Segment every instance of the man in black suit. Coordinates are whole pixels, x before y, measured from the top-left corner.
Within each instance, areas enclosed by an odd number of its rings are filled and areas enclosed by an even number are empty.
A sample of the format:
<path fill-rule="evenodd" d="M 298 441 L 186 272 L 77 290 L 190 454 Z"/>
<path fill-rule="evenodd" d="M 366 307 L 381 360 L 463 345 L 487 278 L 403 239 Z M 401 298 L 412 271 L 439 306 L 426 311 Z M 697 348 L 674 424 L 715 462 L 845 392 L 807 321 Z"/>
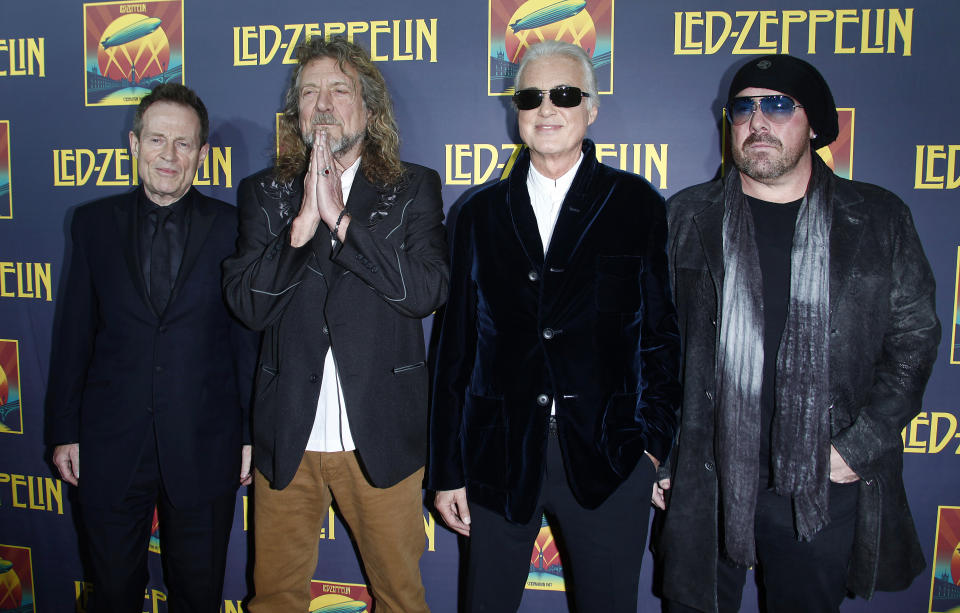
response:
<path fill-rule="evenodd" d="M 204 105 L 194 92 L 179 84 L 161 84 L 140 102 L 129 137 L 131 152 L 137 161 L 141 187 L 130 193 L 99 200 L 77 208 L 72 224 L 73 253 L 53 355 L 47 399 L 46 442 L 54 447 L 53 460 L 64 480 L 79 487 L 81 523 L 87 533 L 94 585 L 90 612 L 140 612 L 148 576 L 147 553 L 154 507 L 158 508 L 169 612 L 216 612 L 220 606 L 227 547 L 238 483 L 249 483 L 250 451 L 247 420 L 256 337 L 232 318 L 222 298 L 220 264 L 236 245 L 236 209 L 190 188 L 198 167 L 208 153 L 208 118 Z"/>
<path fill-rule="evenodd" d="M 663 199 L 643 178 L 599 164 L 586 132 L 598 113 L 596 78 L 589 57 L 576 45 L 551 40 L 528 48 L 518 70 L 515 103 L 520 135 L 527 147 L 506 179 L 473 193 L 458 214 L 452 247 L 451 290 L 440 337 L 431 425 L 428 487 L 437 491 L 436 506 L 450 528 L 470 538 L 465 599 L 468 611 L 515 611 L 520 604 L 534 542 L 546 512 L 561 549 L 564 577 L 577 611 L 636 612 L 638 580 L 656 465 L 667 457 L 673 441 L 679 397 L 678 367 L 680 346 L 676 316 L 670 295 L 666 251 L 666 215 Z"/>
<path fill-rule="evenodd" d="M 439 176 L 433 170 L 400 161 L 395 120 L 384 80 L 363 49 L 339 37 L 327 41 L 317 37 L 299 47 L 280 127 L 280 155 L 275 165 L 244 180 L 239 187 L 240 237 L 237 253 L 224 264 L 226 300 L 244 323 L 265 333 L 258 366 L 253 425 L 255 453 L 254 517 L 255 555 L 253 613 L 306 611 L 310 602 L 310 581 L 316 568 L 320 533 L 332 498 L 351 529 L 370 582 L 378 612 L 414 613 L 427 610 L 418 563 L 423 550 L 422 479 L 426 453 L 427 373 L 421 320 L 445 301 L 448 271 Z"/>

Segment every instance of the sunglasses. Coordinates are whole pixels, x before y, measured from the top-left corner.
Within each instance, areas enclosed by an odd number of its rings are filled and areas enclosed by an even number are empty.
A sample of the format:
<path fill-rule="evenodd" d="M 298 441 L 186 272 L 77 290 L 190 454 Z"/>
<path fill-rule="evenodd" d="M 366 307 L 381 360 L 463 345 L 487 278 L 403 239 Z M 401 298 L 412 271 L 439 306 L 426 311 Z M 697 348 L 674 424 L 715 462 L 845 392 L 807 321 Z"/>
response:
<path fill-rule="evenodd" d="M 775 124 L 785 124 L 791 119 L 796 109 L 804 107 L 785 95 L 767 95 L 760 96 L 737 97 L 729 101 L 728 106 L 724 109 L 726 117 L 732 125 L 740 125 L 748 121 L 759 107 L 764 117 Z"/>
<path fill-rule="evenodd" d="M 591 95 L 577 87 L 569 86 L 559 86 L 548 91 L 531 88 L 518 91 L 512 96 L 513 102 L 519 110 L 532 110 L 540 107 L 545 93 L 549 93 L 549 99 L 554 106 L 564 108 L 571 108 L 579 105 L 582 99 Z"/>

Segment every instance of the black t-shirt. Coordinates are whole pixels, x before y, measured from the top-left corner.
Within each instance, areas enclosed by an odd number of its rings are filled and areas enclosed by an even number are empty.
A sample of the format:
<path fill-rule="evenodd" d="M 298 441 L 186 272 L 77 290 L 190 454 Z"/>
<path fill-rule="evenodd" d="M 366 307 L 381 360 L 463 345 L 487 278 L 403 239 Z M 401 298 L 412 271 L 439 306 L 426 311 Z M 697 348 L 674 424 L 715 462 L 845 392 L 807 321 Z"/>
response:
<path fill-rule="evenodd" d="M 764 354 L 761 405 L 762 428 L 760 443 L 760 484 L 763 489 L 770 485 L 770 455 L 772 424 L 775 411 L 775 384 L 777 355 L 787 316 L 790 293 L 791 256 L 795 226 L 802 199 L 788 203 L 772 203 L 747 196 L 753 218 L 758 255 L 762 278 L 764 330 L 763 346 Z"/>

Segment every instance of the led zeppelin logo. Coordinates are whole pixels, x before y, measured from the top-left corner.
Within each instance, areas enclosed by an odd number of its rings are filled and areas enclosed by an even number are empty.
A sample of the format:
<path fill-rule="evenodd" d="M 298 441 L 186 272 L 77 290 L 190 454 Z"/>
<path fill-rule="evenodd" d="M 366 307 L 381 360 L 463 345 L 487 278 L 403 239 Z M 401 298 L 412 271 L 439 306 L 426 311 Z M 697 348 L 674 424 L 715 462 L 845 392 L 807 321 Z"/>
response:
<path fill-rule="evenodd" d="M 20 386 L 20 380 L 18 350 L 18 341 L 0 339 L 0 433 L 23 434 Z M 1 606 L 0 611 L 4 611 Z"/>
<path fill-rule="evenodd" d="M 30 548 L 0 544 L 0 611 L 19 613 L 36 613 L 35 604 L 31 552 Z"/>
<path fill-rule="evenodd" d="M 156 85 L 168 82 L 183 83 L 183 15 L 182 0 L 144 0 L 137 2 L 110 2 L 84 4 L 85 99 L 86 106 L 136 105 Z"/>
<path fill-rule="evenodd" d="M 311 601 L 308 609 L 308 613 L 368 613 L 372 607 L 372 599 L 365 585 L 323 581 L 319 580 L 311 580 Z"/>
<path fill-rule="evenodd" d="M 581 46 L 591 58 L 597 78 L 599 93 L 608 94 L 613 93 L 613 36 L 614 0 L 493 0 L 489 0 L 488 60 L 488 95 L 508 95 L 514 92 L 517 68 L 526 50 L 532 45 L 545 40 L 560 40 Z"/>
<path fill-rule="evenodd" d="M 837 176 L 847 179 L 852 179 L 852 167 L 854 148 L 854 134 L 855 108 L 837 108 L 839 128 L 839 134 L 833 143 L 816 151 Z M 723 158 L 721 164 L 721 174 L 724 174 L 727 161 L 731 159 L 730 148 L 730 131 L 728 122 L 724 118 L 723 125 Z"/>
<path fill-rule="evenodd" d="M 0 219 L 12 219 L 12 213 L 11 177 L 10 158 L 9 125 L 9 121 L 4 120 L 0 120 Z"/>
<path fill-rule="evenodd" d="M 937 533 L 931 580 L 931 590 L 929 608 L 929 613 L 950 613 L 960 610 L 960 507 L 940 506 L 938 510 Z"/>

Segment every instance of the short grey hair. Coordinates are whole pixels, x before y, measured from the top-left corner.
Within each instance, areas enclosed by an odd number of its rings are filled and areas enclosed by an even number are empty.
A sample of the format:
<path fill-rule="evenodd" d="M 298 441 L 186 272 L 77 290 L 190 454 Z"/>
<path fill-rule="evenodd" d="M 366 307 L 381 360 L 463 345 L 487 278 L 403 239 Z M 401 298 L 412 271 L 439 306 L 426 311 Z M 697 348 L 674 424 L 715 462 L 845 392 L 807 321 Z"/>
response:
<path fill-rule="evenodd" d="M 598 108 L 600 102 L 597 89 L 597 80 L 591 59 L 581 47 L 567 42 L 559 41 L 543 41 L 528 48 L 521 61 L 515 79 L 515 89 L 519 89 L 525 70 L 529 63 L 539 58 L 554 56 L 566 56 L 576 61 L 580 64 L 583 75 L 583 88 L 590 95 L 586 99 L 587 109 Z"/>

